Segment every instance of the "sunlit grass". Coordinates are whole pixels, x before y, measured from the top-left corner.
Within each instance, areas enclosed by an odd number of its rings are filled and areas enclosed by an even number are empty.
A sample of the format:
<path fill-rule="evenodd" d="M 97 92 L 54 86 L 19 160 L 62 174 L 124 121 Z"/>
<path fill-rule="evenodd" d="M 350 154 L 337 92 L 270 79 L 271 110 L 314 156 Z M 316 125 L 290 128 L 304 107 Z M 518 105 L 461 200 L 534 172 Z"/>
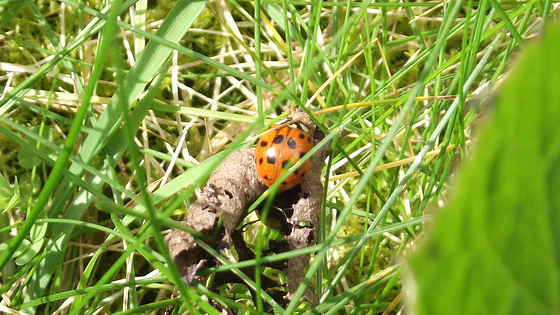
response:
<path fill-rule="evenodd" d="M 68 312 L 73 314 L 160 311 L 171 305 L 174 312 L 216 312 L 207 297 L 240 313 L 256 310 L 245 286 L 237 285 L 212 294 L 202 285 L 186 287 L 169 258 L 162 235 L 180 220 L 213 170 L 230 151 L 253 144 L 256 136 L 276 117 L 296 105 L 315 116 L 333 138 L 333 152 L 324 170 L 325 196 L 318 244 L 309 250 L 315 253 L 306 278 L 314 283 L 321 302 L 313 311 L 320 313 L 396 313 L 402 310 L 402 254 L 410 247 L 430 216 L 425 212 L 446 205 L 449 178 L 469 153 L 477 123 L 485 117 L 488 101 L 526 39 L 537 35 L 555 8 L 536 1 L 500 5 L 496 1 L 401 3 L 269 1 L 160 2 L 154 7 L 145 0 L 125 2 L 113 11 L 109 6 L 86 6 L 70 1 L 6 1 L 0 7 L 0 126 L 2 178 L 0 182 L 0 228 L 3 307 L 28 313 Z M 296 299 L 286 307 L 288 312 L 309 310 L 309 304 L 299 304 Z M 226 262 L 214 272 L 240 267 Z M 271 276 L 282 279 L 282 275 L 267 269 Z M 109 19 L 111 11 L 120 19 Z"/>

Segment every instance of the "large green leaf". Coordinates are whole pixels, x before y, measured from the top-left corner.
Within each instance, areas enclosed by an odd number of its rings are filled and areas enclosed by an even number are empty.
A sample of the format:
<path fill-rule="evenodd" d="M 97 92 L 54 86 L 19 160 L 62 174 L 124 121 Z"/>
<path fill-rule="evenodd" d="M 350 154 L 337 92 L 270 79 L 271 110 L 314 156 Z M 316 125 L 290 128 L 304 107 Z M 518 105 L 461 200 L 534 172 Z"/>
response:
<path fill-rule="evenodd" d="M 475 156 L 465 168 L 457 185 L 456 195 L 448 208 L 437 217 L 426 240 L 421 241 L 420 249 L 409 260 L 415 287 L 413 306 L 418 314 L 560 314 L 560 186 L 560 129 L 557 124 L 560 114 L 560 99 L 558 95 L 560 84 L 560 27 L 546 29 L 542 42 L 523 51 L 523 57 L 506 80 L 497 100 L 494 116 L 482 133 Z"/>

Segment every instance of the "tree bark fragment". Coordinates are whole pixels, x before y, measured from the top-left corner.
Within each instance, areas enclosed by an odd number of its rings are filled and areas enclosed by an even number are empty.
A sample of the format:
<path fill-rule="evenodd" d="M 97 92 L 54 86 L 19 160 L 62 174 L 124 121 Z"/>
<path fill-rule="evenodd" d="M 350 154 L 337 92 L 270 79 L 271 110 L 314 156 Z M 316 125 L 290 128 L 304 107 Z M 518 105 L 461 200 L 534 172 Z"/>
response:
<path fill-rule="evenodd" d="M 183 224 L 200 232 L 206 236 L 202 241 L 210 245 L 222 254 L 227 256 L 232 245 L 232 236 L 235 236 L 233 244 L 241 259 L 253 259 L 254 255 L 245 245 L 239 243 L 241 239 L 237 233 L 242 232 L 236 228 L 250 206 L 267 188 L 257 175 L 254 159 L 254 148 L 233 151 L 211 176 L 201 195 L 190 207 Z M 275 228 L 279 229 L 285 236 L 286 246 L 278 243 L 271 247 L 295 250 L 315 244 L 323 197 L 323 186 L 320 179 L 323 166 L 330 149 L 326 146 L 311 158 L 312 167 L 300 184 L 290 190 L 278 193 L 269 212 L 269 216 L 276 220 Z M 190 234 L 174 228 L 166 237 L 170 253 L 186 283 L 191 284 L 193 280 L 201 281 L 205 279 L 198 274 L 202 269 L 216 265 L 214 259 L 204 250 L 200 246 Z M 310 259 L 310 255 L 300 255 L 289 259 L 287 263 L 280 262 L 271 267 L 285 266 L 285 271 L 288 291 L 278 303 L 285 305 L 291 298 L 301 282 Z M 308 117 L 304 117 L 300 111 L 294 111 L 292 118 L 299 118 L 301 123 L 305 125 L 314 136 L 315 145 L 322 137 L 322 133 L 316 131 L 316 127 Z M 311 285 L 301 300 L 307 300 L 314 306 L 319 301 Z M 271 288 L 276 285 L 268 278 L 263 282 L 275 300 L 280 295 Z M 226 274 L 215 277 L 216 285 L 227 281 Z M 243 269 L 250 278 L 254 280 L 254 268 Z M 241 282 L 241 278 L 231 277 L 232 282 Z M 279 283 L 276 287 L 282 287 Z"/>

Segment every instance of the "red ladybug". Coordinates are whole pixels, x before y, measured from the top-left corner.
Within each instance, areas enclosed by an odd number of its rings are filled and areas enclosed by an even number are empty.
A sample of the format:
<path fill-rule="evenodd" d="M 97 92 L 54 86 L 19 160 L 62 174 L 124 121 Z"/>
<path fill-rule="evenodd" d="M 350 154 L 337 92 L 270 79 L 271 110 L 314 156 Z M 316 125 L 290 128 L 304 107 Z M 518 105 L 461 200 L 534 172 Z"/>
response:
<path fill-rule="evenodd" d="M 311 136 L 302 129 L 285 126 L 275 129 L 279 125 L 274 125 L 260 138 L 255 151 L 255 158 L 257 173 L 265 184 L 270 187 L 275 181 L 283 175 L 283 171 L 288 169 L 299 161 L 313 146 Z M 297 185 L 311 168 L 311 160 L 306 160 L 302 165 L 291 174 L 279 185 L 279 190 L 287 190 Z"/>

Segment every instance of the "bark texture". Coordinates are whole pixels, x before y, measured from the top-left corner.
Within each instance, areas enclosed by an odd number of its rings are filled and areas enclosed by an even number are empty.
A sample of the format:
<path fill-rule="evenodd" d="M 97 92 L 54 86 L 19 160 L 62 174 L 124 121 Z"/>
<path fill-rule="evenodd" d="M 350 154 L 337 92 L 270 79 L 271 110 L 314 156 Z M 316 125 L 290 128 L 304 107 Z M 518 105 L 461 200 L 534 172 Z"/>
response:
<path fill-rule="evenodd" d="M 200 198 L 193 203 L 182 223 L 205 235 L 204 242 L 210 245 L 223 254 L 228 254 L 233 244 L 241 260 L 254 259 L 254 254 L 244 243 L 241 230 L 236 228 L 250 206 L 267 188 L 257 175 L 254 158 L 254 148 L 235 151 L 229 155 L 209 179 Z M 278 193 L 268 211 L 266 224 L 278 230 L 285 235 L 285 241 L 272 241 L 269 249 L 264 255 L 303 248 L 315 244 L 323 199 L 323 186 L 320 179 L 325 159 L 330 151 L 326 146 L 311 158 L 311 169 L 301 183 L 292 189 Z M 170 252 L 185 281 L 189 284 L 194 280 L 201 281 L 205 278 L 198 274 L 204 268 L 216 265 L 214 261 L 189 233 L 179 230 L 172 230 L 166 238 Z M 290 258 L 287 262 L 277 262 L 267 265 L 273 268 L 283 268 L 286 274 L 287 291 L 277 290 L 283 286 L 270 279 L 263 276 L 263 289 L 283 305 L 289 301 L 300 284 L 310 259 L 310 254 Z M 321 132 L 317 132 L 316 127 L 302 112 L 296 110 L 291 116 L 306 127 L 313 136 L 316 144 L 323 136 Z M 212 288 L 228 282 L 243 282 L 230 272 L 214 276 Z M 319 299 L 310 285 L 303 298 L 315 306 Z M 242 269 L 250 278 L 254 279 L 254 267 Z"/>

